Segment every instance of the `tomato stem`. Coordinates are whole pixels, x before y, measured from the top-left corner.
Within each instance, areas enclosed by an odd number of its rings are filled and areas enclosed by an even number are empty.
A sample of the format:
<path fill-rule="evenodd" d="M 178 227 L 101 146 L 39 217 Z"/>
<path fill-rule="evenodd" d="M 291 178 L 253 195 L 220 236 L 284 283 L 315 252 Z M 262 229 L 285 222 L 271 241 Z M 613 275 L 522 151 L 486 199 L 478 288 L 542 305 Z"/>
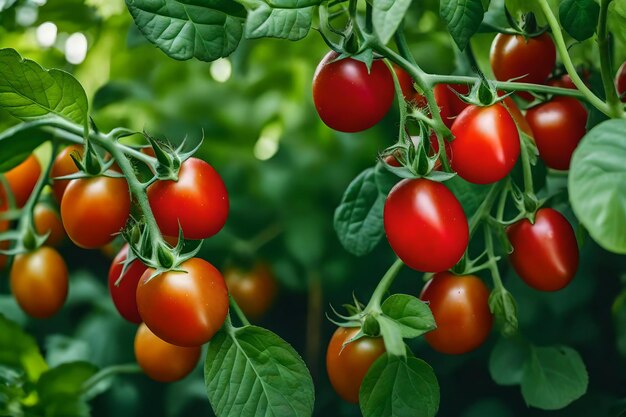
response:
<path fill-rule="evenodd" d="M 530 152 L 529 146 L 528 146 L 522 141 L 526 140 L 520 135 L 521 159 L 523 174 L 524 187 L 525 195 L 531 198 L 535 199 L 533 179 L 532 176 L 532 168 L 529 157 L 528 152 Z"/>
<path fill-rule="evenodd" d="M 82 385 L 81 390 L 83 394 L 87 393 L 98 384 L 104 380 L 110 377 L 114 376 L 118 374 L 125 374 L 142 373 L 141 368 L 135 363 L 129 363 L 131 364 L 115 365 L 104 368 L 85 381 Z"/>
<path fill-rule="evenodd" d="M 397 275 L 404 265 L 404 263 L 398 258 L 390 267 L 380 281 L 373 293 L 368 304 L 363 311 L 363 315 L 375 311 L 379 312 L 381 309 L 382 298 L 389 289 Z"/>
<path fill-rule="evenodd" d="M 487 254 L 489 260 L 487 264 L 491 273 L 494 286 L 495 290 L 505 290 L 500 274 L 497 262 L 498 259 L 495 254 L 494 251 L 493 239 L 491 231 L 488 225 L 486 223 L 484 227 L 485 239 L 485 243 Z"/>
<path fill-rule="evenodd" d="M 623 113 L 623 108 L 615 87 L 613 83 L 613 77 L 610 53 L 610 46 L 608 36 L 607 21 L 608 9 L 612 0 L 600 0 L 600 10 L 597 31 L 597 42 L 599 50 L 601 75 L 602 79 L 607 103 L 613 116 L 617 117 L 621 117 Z"/>
<path fill-rule="evenodd" d="M 229 303 L 231 307 L 235 312 L 237 316 L 244 326 L 248 326 L 251 325 L 251 324 L 237 303 L 233 296 L 229 293 Z"/>
<path fill-rule="evenodd" d="M 481 221 L 490 213 L 497 196 L 500 191 L 505 184 L 502 180 L 492 185 L 485 198 L 478 208 L 472 216 L 469 221 L 469 234 L 471 239 Z"/>

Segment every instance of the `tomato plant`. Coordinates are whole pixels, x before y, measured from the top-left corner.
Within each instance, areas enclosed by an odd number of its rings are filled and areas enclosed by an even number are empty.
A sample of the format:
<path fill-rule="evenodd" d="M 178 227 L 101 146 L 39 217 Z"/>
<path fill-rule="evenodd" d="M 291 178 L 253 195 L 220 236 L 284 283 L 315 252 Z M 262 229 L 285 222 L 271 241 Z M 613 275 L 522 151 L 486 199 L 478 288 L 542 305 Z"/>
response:
<path fill-rule="evenodd" d="M 53 164 L 50 175 L 53 178 L 61 177 L 71 175 L 77 173 L 79 170 L 71 156 L 73 153 L 82 158 L 83 150 L 82 146 L 76 145 L 70 145 L 59 152 Z M 53 188 L 54 194 L 60 205 L 64 193 L 71 180 L 53 180 Z"/>
<path fill-rule="evenodd" d="M 121 316 L 127 320 L 134 323 L 141 323 L 142 320 L 138 310 L 136 298 L 137 288 L 139 281 L 147 267 L 138 260 L 134 260 L 124 269 L 126 261 L 128 257 L 129 249 L 129 245 L 124 245 L 112 261 L 108 276 L 108 281 L 109 291 L 114 304 Z"/>

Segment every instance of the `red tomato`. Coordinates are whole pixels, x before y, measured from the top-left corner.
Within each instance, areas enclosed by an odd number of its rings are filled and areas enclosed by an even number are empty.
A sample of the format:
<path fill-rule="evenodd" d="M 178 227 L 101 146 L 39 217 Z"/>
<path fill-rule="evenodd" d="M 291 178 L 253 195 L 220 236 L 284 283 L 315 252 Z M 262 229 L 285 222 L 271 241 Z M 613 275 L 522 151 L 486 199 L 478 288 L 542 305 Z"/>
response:
<path fill-rule="evenodd" d="M 271 306 L 277 291 L 277 286 L 276 281 L 268 265 L 264 263 L 258 263 L 251 269 L 228 268 L 223 275 L 230 293 L 246 316 L 253 318 L 260 318 Z"/>
<path fill-rule="evenodd" d="M 568 74 L 563 74 L 560 78 L 556 78 L 549 80 L 547 84 L 550 86 L 564 88 L 573 89 L 577 89 L 573 82 Z"/>
<path fill-rule="evenodd" d="M 472 105 L 465 109 L 456 119 L 451 129 L 455 139 L 450 143 L 451 155 L 451 167 L 461 177 L 469 182 L 480 184 L 488 184 L 501 180 L 512 170 L 518 158 L 520 151 L 520 145 L 519 136 L 516 125 L 512 117 L 503 105 L 498 104 L 485 107 L 480 107 Z"/>
<path fill-rule="evenodd" d="M 156 220 L 162 233 L 169 236 L 178 236 L 180 226 L 183 231 L 184 237 L 188 239 L 203 239 L 214 235 L 223 227 L 227 219 L 229 207 L 229 202 L 227 190 L 219 174 L 206 162 L 196 158 L 190 158 L 181 165 L 178 181 L 158 181 L 148 188 L 148 197 Z"/>
<path fill-rule="evenodd" d="M 191 347 L 182 347 L 173 345 L 162 340 L 152 333 L 145 324 L 141 324 L 137 330 L 134 343 L 134 349 L 137 362 L 144 372 L 147 375 L 154 380 L 161 382 L 172 382 L 180 380 L 189 374 L 195 367 L 200 357 L 201 351 L 201 346 Z"/>
<path fill-rule="evenodd" d="M 66 265 L 63 259 L 55 249 L 43 246 L 32 252 L 16 256 L 10 273 L 11 289 L 16 300 L 22 309 L 28 314 L 33 317 L 42 319 L 51 317 L 59 311 L 63 305 L 67 296 L 68 288 L 68 273 Z"/>
<path fill-rule="evenodd" d="M 45 204 L 40 203 L 35 206 L 34 213 L 34 218 L 35 228 L 38 233 L 43 235 L 44 234 L 50 232 L 46 244 L 50 246 L 57 246 L 65 239 L 65 231 L 59 214 L 56 210 Z"/>
<path fill-rule="evenodd" d="M 41 167 L 36 157 L 31 154 L 28 158 L 18 165 L 4 174 L 14 198 L 15 202 L 18 207 L 23 207 L 27 201 L 36 185 L 41 173 Z M 0 185 L 0 198 L 5 197 L 2 185 Z"/>
<path fill-rule="evenodd" d="M 130 322 L 141 324 L 142 320 L 137 307 L 136 294 L 139 281 L 143 274 L 147 268 L 140 260 L 135 260 L 126 270 L 119 285 L 115 285 L 121 275 L 123 268 L 123 262 L 127 259 L 129 248 L 128 244 L 125 244 L 114 259 L 109 270 L 108 283 L 111 296 L 115 306 L 122 317 Z"/>
<path fill-rule="evenodd" d="M 578 144 L 586 132 L 587 112 L 583 105 L 576 99 L 569 97 L 555 97 L 551 100 L 533 107 L 527 111 L 526 117 L 533 131 L 535 140 L 540 156 L 547 166 L 554 169 L 563 170 L 569 169 L 571 157 Z"/>
<path fill-rule="evenodd" d="M 78 246 L 89 249 L 97 248 L 105 245 L 114 239 L 114 235 L 119 232 L 125 225 L 130 213 L 130 198 L 128 186 L 125 179 L 100 176 L 99 177 L 85 178 L 71 180 L 62 199 L 61 210 L 61 215 L 66 232 L 72 241 Z"/>
<path fill-rule="evenodd" d="M 421 294 L 421 299 L 428 302 L 438 328 L 425 335 L 425 339 L 432 348 L 439 352 L 447 354 L 462 354 L 478 348 L 488 337 L 492 327 L 493 319 L 488 303 L 489 291 L 481 279 L 473 275 L 457 276 L 447 272 L 442 272 L 435 275 L 425 286 Z"/>
<path fill-rule="evenodd" d="M 146 325 L 160 338 L 167 342 L 180 346 L 198 346 L 208 342 L 221 327 L 227 315 L 229 303 L 227 287 L 221 273 L 209 263 L 199 258 L 193 258 L 180 265 L 179 269 L 185 272 L 173 271 L 167 271 L 150 280 L 148 279 L 155 271 L 150 268 L 145 271 L 140 280 L 136 294 L 138 310 Z"/>
<path fill-rule="evenodd" d="M 53 178 L 70 175 L 78 172 L 78 169 L 70 156 L 73 152 L 77 152 L 82 158 L 83 148 L 81 145 L 70 145 L 58 153 L 53 164 L 50 175 Z M 69 184 L 70 180 L 53 180 L 53 191 L 58 202 L 61 203 L 64 192 Z"/>
<path fill-rule="evenodd" d="M 626 102 L 626 62 L 624 62 L 619 68 L 616 74 L 615 83 L 618 95 L 621 97 L 621 102 Z"/>
<path fill-rule="evenodd" d="M 374 126 L 386 115 L 392 105 L 394 96 L 394 87 L 393 78 L 385 63 L 381 60 L 373 60 L 369 73 L 365 63 L 350 58 L 334 61 L 338 56 L 336 52 L 330 51 L 323 59 L 317 67 L 313 80 L 313 99 L 318 113 L 323 122 L 332 129 L 344 132 L 357 132 L 365 130 Z"/>
<path fill-rule="evenodd" d="M 452 192 L 440 183 L 424 179 L 404 179 L 393 188 L 386 199 L 384 210 L 384 226 L 387 238 L 393 250 L 406 265 L 419 271 L 428 272 L 442 271 L 452 268 L 462 257 L 467 247 L 469 235 L 467 219 L 460 204 Z"/>
<path fill-rule="evenodd" d="M 507 234 L 514 250 L 509 258 L 516 272 L 530 287 L 542 291 L 557 291 L 567 286 L 574 276 L 578 268 L 579 252 L 575 234 L 571 226 L 562 214 L 552 208 L 543 208 L 537 211 L 534 225 L 527 218 L 507 227 Z"/>
<path fill-rule="evenodd" d="M 490 57 L 491 67 L 497 80 L 504 81 L 515 79 L 520 82 L 539 84 L 544 84 L 555 66 L 556 60 L 556 50 L 553 40 L 546 32 L 536 37 L 526 38 L 521 35 L 497 34 L 491 46 Z M 529 101 L 533 99 L 532 95 L 526 92 L 519 92 L 520 96 Z"/>
<path fill-rule="evenodd" d="M 337 394 L 344 400 L 351 403 L 359 403 L 359 392 L 362 382 L 370 367 L 385 351 L 384 343 L 382 338 L 363 337 L 344 346 L 344 344 L 358 333 L 359 328 L 347 328 L 339 327 L 332 336 L 327 350 L 326 361 L 327 370 L 330 381 Z"/>

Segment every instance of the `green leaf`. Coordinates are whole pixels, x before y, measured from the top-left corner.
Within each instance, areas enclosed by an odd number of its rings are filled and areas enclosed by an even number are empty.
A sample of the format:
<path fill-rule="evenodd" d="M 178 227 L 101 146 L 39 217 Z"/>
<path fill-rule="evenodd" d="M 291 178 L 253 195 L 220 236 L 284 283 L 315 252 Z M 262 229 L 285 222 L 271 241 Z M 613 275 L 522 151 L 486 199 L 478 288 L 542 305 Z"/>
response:
<path fill-rule="evenodd" d="M 257 416 L 294 417 L 310 417 L 313 411 L 314 397 L 314 389 L 311 377 L 302 359 L 292 347 L 276 335 L 268 330 L 254 326 L 247 326 L 242 328 L 219 332 L 210 342 L 205 363 L 205 382 L 208 396 L 217 417 L 253 417 Z"/>
<path fill-rule="evenodd" d="M 60 117 L 83 126 L 88 123 L 88 104 L 85 92 L 79 82 L 67 72 L 55 69 L 45 70 L 36 62 L 22 58 L 14 49 L 0 49 L 0 106 L 6 110 L 15 117 L 24 120 L 30 120 L 52 115 Z"/>
<path fill-rule="evenodd" d="M 615 253 L 626 254 L 626 187 L 624 179 L 626 175 L 626 142 L 623 135 L 626 130 L 626 120 L 610 120 L 600 124 L 587 133 L 574 153 L 572 159 L 568 185 L 571 204 L 578 219 L 587 229 L 592 238 L 602 247 Z"/>
<path fill-rule="evenodd" d="M 356 177 L 348 187 L 334 215 L 334 226 L 341 243 L 347 251 L 357 256 L 362 256 L 372 251 L 384 235 L 383 218 L 383 212 L 385 197 L 379 193 L 375 178 L 374 168 L 368 168 Z"/>
<path fill-rule="evenodd" d="M 460 50 L 464 50 L 472 36 L 478 31 L 483 19 L 485 11 L 483 7 L 482 0 L 440 0 L 440 15 L 447 24 L 450 33 Z"/>
<path fill-rule="evenodd" d="M 375 181 L 378 189 L 381 194 L 385 196 L 388 195 L 391 190 L 398 182 L 402 180 L 399 176 L 395 174 L 385 167 L 385 166 L 382 162 L 378 162 L 374 168 L 375 170 Z"/>
<path fill-rule="evenodd" d="M 373 20 L 374 28 L 379 38 L 383 44 L 387 44 L 391 39 L 403 20 L 412 0 L 373 0 Z"/>
<path fill-rule="evenodd" d="M 40 399 L 43 403 L 54 402 L 56 398 L 81 397 L 83 390 L 83 384 L 97 372 L 98 368 L 94 365 L 88 362 L 80 361 L 65 363 L 42 374 L 37 384 L 37 388 Z"/>
<path fill-rule="evenodd" d="M 385 315 L 397 322 L 400 326 L 400 330 L 403 338 L 416 338 L 427 332 L 436 328 L 435 320 L 430 309 L 426 303 L 415 297 L 409 295 L 399 294 L 394 294 L 386 299 L 382 305 L 382 310 Z"/>
<path fill-rule="evenodd" d="M 40 376 L 48 367 L 41 354 L 34 338 L 27 334 L 16 324 L 10 321 L 0 314 L 0 363 L 24 371 L 30 381 L 36 381 Z"/>
<path fill-rule="evenodd" d="M 449 180 L 444 184 L 453 192 L 461 204 L 468 218 L 473 214 L 484 200 L 490 189 L 490 185 L 478 185 L 470 183 L 457 176 Z"/>
<path fill-rule="evenodd" d="M 501 338 L 492 351 L 489 360 L 489 371 L 492 378 L 498 385 L 517 385 L 521 383 L 526 362 L 530 354 L 530 346 L 523 340 L 519 338 Z"/>
<path fill-rule="evenodd" d="M 194 57 L 203 61 L 212 61 L 229 55 L 237 48 L 243 32 L 242 25 L 246 15 L 245 9 L 237 2 L 230 0 L 207 0 L 202 2 L 191 0 L 126 0 L 127 6 L 137 26 L 147 39 L 172 58 L 179 60 L 186 60 Z"/>
<path fill-rule="evenodd" d="M 313 15 L 315 8 L 320 2 L 320 0 L 265 0 L 261 1 L 251 2 L 255 7 L 249 10 L 248 16 L 245 25 L 245 35 L 248 39 L 267 37 L 272 37 L 288 39 L 294 41 L 304 38 L 308 33 L 311 27 Z"/>
<path fill-rule="evenodd" d="M 554 410 L 563 408 L 586 393 L 588 384 L 588 375 L 580 355 L 573 349 L 563 346 L 555 346 L 553 347 L 534 347 L 525 368 L 521 384 L 522 394 L 528 405 L 546 410 Z"/>
<path fill-rule="evenodd" d="M 15 167 L 25 160 L 32 152 L 37 147 L 46 141 L 52 139 L 52 134 L 48 132 L 43 131 L 42 128 L 48 121 L 40 119 L 28 122 L 21 123 L 10 128 L 0 133 L 0 155 L 2 155 L 2 160 L 0 160 L 0 172 L 5 172 Z"/>
<path fill-rule="evenodd" d="M 439 386 L 433 370 L 427 363 L 419 359 L 412 357 L 403 358 L 395 357 L 386 353 L 375 361 L 368 371 L 361 385 L 359 399 L 360 406 L 364 417 L 379 417 L 383 416 L 406 417 L 432 417 L 436 415 L 440 399 Z"/>
<path fill-rule="evenodd" d="M 6 10 L 14 4 L 15 4 L 17 0 L 0 0 L 0 11 Z"/>
<path fill-rule="evenodd" d="M 383 338 L 386 351 L 391 355 L 401 357 L 406 357 L 406 348 L 403 339 L 402 328 L 401 324 L 390 318 L 382 315 L 376 317 L 377 322 L 379 323 L 380 333 Z"/>
<path fill-rule="evenodd" d="M 561 24 L 568 34 L 577 40 L 582 41 L 591 37 L 594 33 L 596 28 L 599 15 L 600 7 L 594 0 L 562 0 L 559 5 L 559 16 Z"/>

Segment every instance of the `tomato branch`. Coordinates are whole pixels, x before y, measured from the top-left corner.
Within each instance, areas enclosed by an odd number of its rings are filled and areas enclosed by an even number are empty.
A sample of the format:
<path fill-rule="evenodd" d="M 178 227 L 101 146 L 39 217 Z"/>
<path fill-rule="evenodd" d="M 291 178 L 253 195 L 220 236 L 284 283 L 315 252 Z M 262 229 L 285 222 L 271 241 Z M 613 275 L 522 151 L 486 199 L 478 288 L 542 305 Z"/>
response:
<path fill-rule="evenodd" d="M 623 108 L 619 98 L 615 87 L 613 83 L 612 69 L 609 44 L 607 23 L 608 11 L 609 6 L 612 0 L 600 0 L 600 10 L 597 31 L 597 42 L 599 50 L 601 75 L 603 83 L 607 103 L 612 114 L 616 117 L 621 117 L 623 113 Z"/>
<path fill-rule="evenodd" d="M 382 299 L 384 295 L 388 290 L 395 279 L 397 275 L 404 265 L 404 263 L 398 258 L 390 267 L 378 284 L 368 304 L 364 310 L 364 314 L 373 311 L 380 311 Z"/>
<path fill-rule="evenodd" d="M 233 296 L 229 293 L 229 302 L 231 309 L 232 309 L 236 312 L 235 313 L 244 326 L 248 326 L 251 325 L 251 324 L 237 303 Z M 231 326 L 229 316 L 227 316 L 227 321 Z"/>
<path fill-rule="evenodd" d="M 106 379 L 120 374 L 127 374 L 142 373 L 141 369 L 138 364 L 134 363 L 130 363 L 132 364 L 115 365 L 104 368 L 88 379 L 82 384 L 81 389 L 83 395 L 88 392 L 101 382 Z"/>

